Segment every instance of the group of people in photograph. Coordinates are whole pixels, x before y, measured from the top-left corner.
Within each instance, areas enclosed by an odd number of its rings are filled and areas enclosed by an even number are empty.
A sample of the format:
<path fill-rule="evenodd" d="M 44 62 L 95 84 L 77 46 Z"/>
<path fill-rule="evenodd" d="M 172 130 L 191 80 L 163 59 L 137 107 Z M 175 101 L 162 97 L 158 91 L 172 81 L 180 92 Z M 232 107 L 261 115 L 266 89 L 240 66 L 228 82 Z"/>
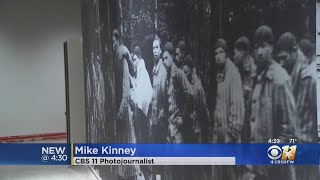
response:
<path fill-rule="evenodd" d="M 271 27 L 263 25 L 256 29 L 252 40 L 244 36 L 239 37 L 231 47 L 223 38 L 217 39 L 214 46 L 210 48 L 213 53 L 210 67 L 208 88 L 204 88 L 194 58 L 186 40 L 180 40 L 176 42 L 162 42 L 159 36 L 155 35 L 152 43 L 153 59 L 144 59 L 139 44 L 130 51 L 122 41 L 122 35 L 117 29 L 113 30 L 112 34 L 115 63 L 115 88 L 117 113 L 115 137 L 117 143 L 152 143 L 156 144 L 171 143 L 203 144 L 214 143 L 267 143 L 271 139 L 279 139 L 281 143 L 289 143 L 289 139 L 297 139 L 297 143 L 318 143 L 317 122 L 317 112 L 316 83 L 317 79 L 315 49 L 312 40 L 306 37 L 299 38 L 290 32 L 286 32 L 276 39 Z M 159 179 L 164 180 L 193 179 L 226 179 L 230 180 L 261 179 L 319 179 L 319 167 L 291 167 L 247 166 L 243 167 L 231 166 L 145 166 L 128 165 L 117 168 L 119 179 Z M 152 61 L 154 65 L 151 74 L 146 70 L 145 61 Z M 229 52 L 233 52 L 232 56 L 228 56 Z"/>

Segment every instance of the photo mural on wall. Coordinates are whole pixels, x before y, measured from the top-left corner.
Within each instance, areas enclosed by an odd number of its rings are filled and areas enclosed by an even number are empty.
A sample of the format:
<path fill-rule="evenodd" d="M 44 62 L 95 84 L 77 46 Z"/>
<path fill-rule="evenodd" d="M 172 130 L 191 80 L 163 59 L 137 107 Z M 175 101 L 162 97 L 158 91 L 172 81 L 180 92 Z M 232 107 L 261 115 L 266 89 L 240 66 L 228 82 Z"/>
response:
<path fill-rule="evenodd" d="M 315 17 L 315 1 L 303 0 L 183 0 L 84 0 L 82 14 L 85 65 L 87 130 L 88 143 L 246 143 L 267 143 L 270 138 L 278 138 L 284 144 L 291 138 L 297 138 L 299 143 L 318 143 L 316 94 Z M 319 179 L 319 166 L 283 167 L 255 166 L 99 166 L 95 168 L 103 179 L 121 179 L 176 180 L 181 179 L 200 180 L 219 179 Z"/>
<path fill-rule="evenodd" d="M 317 0 L 316 7 L 316 19 L 318 19 L 318 21 L 316 21 L 316 49 L 317 67 L 318 80 L 317 87 L 318 88 L 317 90 L 318 94 L 320 93 L 320 88 L 319 84 L 320 78 L 320 43 L 320 20 L 319 22 L 320 16 L 320 0 Z M 317 106 L 318 112 L 317 116 L 318 118 L 318 135 L 320 138 L 320 95 L 316 95 L 318 96 L 317 97 L 318 107 Z"/>

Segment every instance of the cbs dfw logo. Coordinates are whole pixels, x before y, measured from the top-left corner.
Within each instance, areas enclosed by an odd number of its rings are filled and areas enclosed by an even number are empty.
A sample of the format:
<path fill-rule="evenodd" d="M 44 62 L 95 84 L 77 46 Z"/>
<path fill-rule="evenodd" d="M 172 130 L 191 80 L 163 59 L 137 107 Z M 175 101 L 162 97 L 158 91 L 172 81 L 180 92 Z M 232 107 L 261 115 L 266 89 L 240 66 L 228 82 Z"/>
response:
<path fill-rule="evenodd" d="M 296 153 L 297 145 L 293 145 L 293 146 L 286 145 L 281 148 L 280 147 L 276 145 L 273 145 L 269 147 L 267 153 L 269 158 L 271 159 L 271 163 L 274 164 L 293 164 L 294 162 L 295 157 Z"/>

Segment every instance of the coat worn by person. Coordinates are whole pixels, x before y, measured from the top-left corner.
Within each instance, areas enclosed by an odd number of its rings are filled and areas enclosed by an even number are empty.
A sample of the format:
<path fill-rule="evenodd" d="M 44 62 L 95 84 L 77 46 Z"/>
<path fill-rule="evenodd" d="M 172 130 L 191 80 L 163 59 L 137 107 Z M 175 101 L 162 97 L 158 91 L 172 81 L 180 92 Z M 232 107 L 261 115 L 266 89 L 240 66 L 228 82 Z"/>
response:
<path fill-rule="evenodd" d="M 148 111 L 148 110 L 152 97 L 152 86 L 150 80 L 149 75 L 146 69 L 144 60 L 142 59 L 141 58 L 137 64 L 136 77 L 132 79 L 132 83 L 133 87 L 131 93 L 131 98 L 137 105 L 145 114 L 147 117 Z"/>
<path fill-rule="evenodd" d="M 185 137 L 184 143 L 196 143 L 194 144 L 203 143 L 208 143 L 209 117 L 209 113 L 208 108 L 206 102 L 206 96 L 202 84 L 194 70 L 190 81 L 191 91 L 193 95 L 191 99 L 187 101 L 184 110 L 187 115 L 185 119 L 190 122 L 185 124 L 187 132 L 185 132 L 183 137 Z M 201 179 L 206 180 L 210 172 L 209 167 L 205 166 L 189 166 L 184 169 L 185 173 L 183 174 L 190 179 Z"/>
<path fill-rule="evenodd" d="M 206 100 L 206 95 L 203 88 L 202 84 L 196 73 L 193 73 L 192 78 L 190 83 L 192 90 L 193 94 L 192 103 L 192 110 L 189 112 L 192 125 L 192 135 L 193 139 L 192 139 L 191 143 L 208 143 L 207 139 L 208 139 L 209 114 L 207 105 Z"/>
<path fill-rule="evenodd" d="M 168 110 L 169 124 L 168 128 L 169 132 L 168 137 L 168 141 L 171 143 L 184 143 L 184 139 L 183 135 L 187 132 L 183 132 L 185 127 L 185 120 L 186 122 L 185 116 L 186 118 L 184 109 L 188 107 L 186 107 L 187 98 L 191 97 L 192 93 L 191 91 L 191 87 L 183 71 L 179 69 L 174 63 L 171 68 L 170 74 L 168 75 L 167 84 L 168 90 L 167 88 L 168 98 Z"/>
<path fill-rule="evenodd" d="M 132 80 L 133 87 L 131 92 L 132 100 L 137 104 L 138 108 L 139 108 L 144 112 L 147 117 L 148 113 L 149 107 L 152 97 L 152 86 L 150 80 L 149 75 L 147 70 L 143 59 L 140 59 L 137 65 L 137 67 L 136 78 L 133 78 Z"/>
<path fill-rule="evenodd" d="M 152 94 L 152 98 L 149 110 L 148 116 L 150 120 L 151 126 L 151 134 L 150 143 L 166 143 L 167 133 L 168 128 L 167 109 L 167 101 L 166 82 L 167 72 L 163 64 L 163 61 L 160 59 L 153 69 Z M 162 178 L 166 173 L 165 168 L 162 166 L 153 166 L 150 168 L 153 176 L 160 175 Z"/>
<path fill-rule="evenodd" d="M 252 110 L 250 123 L 251 127 L 251 143 L 263 143 L 267 142 L 271 138 L 275 138 L 279 139 L 284 143 L 288 141 L 288 138 L 294 138 L 296 135 L 295 129 L 296 113 L 296 109 L 294 99 L 292 94 L 292 90 L 291 79 L 287 73 L 279 64 L 274 61 L 272 61 L 267 70 L 261 73 L 257 78 L 252 97 Z"/>
<path fill-rule="evenodd" d="M 301 143 L 318 143 L 317 120 L 317 99 L 315 98 L 317 94 L 317 82 L 316 59 L 312 57 L 310 64 L 306 62 L 306 66 L 301 70 L 299 78 L 296 85 L 297 87 L 297 96 L 295 96 L 297 109 L 298 119 L 300 131 L 298 142 Z M 302 179 L 315 180 L 320 179 L 320 172 L 318 166 L 296 166 L 296 173 L 297 179 Z"/>
<path fill-rule="evenodd" d="M 118 143 L 136 143 L 134 128 L 132 120 L 132 115 L 130 106 L 129 102 L 130 94 L 130 76 L 128 64 L 123 55 L 129 54 L 129 51 L 126 46 L 122 45 L 117 48 L 115 59 L 116 57 L 116 68 L 117 66 L 116 73 L 116 99 L 118 100 L 117 104 L 118 112 L 117 110 L 116 134 L 116 138 Z M 118 166 L 118 174 L 120 177 L 125 178 L 136 176 L 140 171 L 139 166 L 133 165 L 129 165 L 127 166 Z"/>
<path fill-rule="evenodd" d="M 216 78 L 217 84 L 217 88 L 216 101 L 214 115 L 214 134 L 213 143 L 236 143 L 240 141 L 240 135 L 242 128 L 244 116 L 244 103 L 242 86 L 242 82 L 238 70 L 231 60 L 227 58 L 225 68 L 222 72 L 217 74 Z"/>
<path fill-rule="evenodd" d="M 153 82 L 152 86 L 153 90 L 151 103 L 151 107 L 149 109 L 149 115 L 151 122 L 151 143 L 166 143 L 167 131 L 168 123 L 166 105 L 167 107 L 167 101 L 166 82 L 167 72 L 163 64 L 163 61 L 160 59 L 158 63 L 154 66 L 153 71 Z"/>
<path fill-rule="evenodd" d="M 248 56 L 246 60 L 246 65 L 239 68 L 240 75 L 242 80 L 244 97 L 244 103 L 245 111 L 243 127 L 242 134 L 241 142 L 246 143 L 248 143 L 250 138 L 250 125 L 251 103 L 251 95 L 253 90 L 254 82 L 256 78 L 256 68 L 257 68 L 252 57 Z"/>
<path fill-rule="evenodd" d="M 306 66 L 301 70 L 299 78 L 296 85 L 296 89 L 297 91 L 295 95 L 299 126 L 300 130 L 299 139 L 298 138 L 299 143 L 318 143 L 317 122 L 317 99 L 315 98 L 317 94 L 317 77 L 316 62 L 314 58 L 310 64 L 306 64 Z"/>
<path fill-rule="evenodd" d="M 254 88 L 252 96 L 252 110 L 250 122 L 251 130 L 251 143 L 267 143 L 269 139 L 280 139 L 281 143 L 288 143 L 289 139 L 296 137 L 295 127 L 296 115 L 296 109 L 292 91 L 291 79 L 285 70 L 278 63 L 272 60 L 268 68 L 263 72 L 258 75 Z M 288 166 L 284 167 L 256 166 L 253 166 L 253 171 L 258 175 L 266 177 L 270 179 L 278 179 L 283 177 L 287 179 L 295 179 L 295 174 L 292 167 Z"/>
<path fill-rule="evenodd" d="M 291 80 L 292 84 L 293 92 L 294 97 L 296 97 L 298 89 L 298 82 L 300 79 L 301 72 L 307 65 L 308 64 L 307 59 L 300 49 L 298 49 L 296 61 L 292 71 L 290 75 L 291 76 Z"/>
<path fill-rule="evenodd" d="M 236 143 L 240 142 L 241 138 L 241 132 L 243 123 L 244 113 L 244 104 L 242 84 L 241 78 L 239 72 L 237 68 L 228 57 L 224 69 L 215 75 L 216 81 L 216 91 L 214 117 L 213 122 L 213 132 L 211 132 L 212 136 L 213 134 L 212 143 Z M 237 177 L 237 167 L 229 166 L 213 166 L 211 171 L 213 179 L 224 179 L 235 180 Z"/>
<path fill-rule="evenodd" d="M 133 118 L 136 136 L 137 143 L 148 143 L 151 131 L 150 120 L 147 116 L 148 114 L 148 108 L 149 108 L 152 97 L 152 86 L 150 80 L 149 75 L 145 67 L 145 64 L 143 59 L 138 59 L 136 63 L 136 77 L 131 79 L 132 86 L 130 98 L 132 101 L 134 105 L 133 112 Z"/>
<path fill-rule="evenodd" d="M 316 83 L 317 79 L 316 68 L 316 61 L 313 57 L 310 63 L 302 52 L 298 49 L 298 56 L 295 65 L 291 74 L 293 89 L 293 95 L 295 99 L 297 112 L 297 118 L 298 142 L 301 143 L 318 143 L 317 122 L 317 105 L 316 94 L 317 88 Z"/>
<path fill-rule="evenodd" d="M 191 123 L 186 123 L 191 120 L 187 118 L 186 113 L 190 113 L 185 109 L 189 109 L 190 105 L 189 101 L 192 97 L 191 86 L 184 72 L 180 69 L 174 64 L 173 64 L 170 71 L 168 75 L 167 81 L 168 105 L 168 120 L 169 120 L 167 141 L 170 143 L 185 143 L 188 135 L 192 134 L 191 130 Z M 190 170 L 183 166 L 168 166 L 166 172 L 169 177 L 164 178 L 169 180 L 182 179 L 189 179 L 193 176 L 189 176 Z M 189 127 L 186 126 L 190 125 Z"/>

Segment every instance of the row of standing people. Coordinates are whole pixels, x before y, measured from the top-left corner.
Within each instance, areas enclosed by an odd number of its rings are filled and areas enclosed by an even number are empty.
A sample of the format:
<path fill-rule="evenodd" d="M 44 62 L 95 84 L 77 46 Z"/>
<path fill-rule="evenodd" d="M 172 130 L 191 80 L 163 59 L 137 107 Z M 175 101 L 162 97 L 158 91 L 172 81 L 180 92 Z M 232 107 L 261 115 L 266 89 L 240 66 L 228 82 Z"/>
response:
<path fill-rule="evenodd" d="M 235 44 L 233 61 L 227 57 L 227 43 L 222 39 L 218 39 L 214 48 L 214 59 L 207 96 L 204 91 L 200 80 L 197 75 L 191 56 L 186 54 L 186 42 L 180 41 L 175 49 L 171 42 L 166 43 L 162 51 L 160 38 L 156 36 L 153 43 L 154 66 L 151 80 L 146 70 L 138 46 L 134 49 L 132 58 L 129 51 L 125 46 L 120 44 L 120 35 L 117 30 L 113 32 L 113 42 L 116 56 L 117 72 L 116 84 L 118 115 L 118 123 L 116 132 L 124 132 L 118 134 L 119 142 L 124 143 L 237 143 L 241 142 L 252 143 L 265 143 L 272 138 L 280 139 L 284 143 L 290 139 L 299 137 L 298 141 L 304 143 L 312 143 L 317 141 L 316 98 L 316 71 L 315 58 L 310 40 L 302 40 L 299 47 L 294 36 L 290 33 L 286 33 L 280 36 L 274 47 L 274 39 L 271 27 L 261 26 L 256 31 L 254 35 L 254 48 L 252 56 L 250 42 L 247 37 L 240 37 Z M 207 179 L 211 177 L 218 179 L 234 179 L 239 177 L 261 179 L 269 177 L 287 177 L 291 179 L 306 173 L 299 173 L 305 170 L 297 168 L 296 173 L 292 168 L 248 167 L 243 172 L 234 167 L 218 167 L 211 168 L 199 168 L 193 167 L 188 173 L 182 168 L 175 168 L 175 173 L 169 173 L 173 168 L 158 168 L 140 167 L 122 169 L 122 177 L 129 177 L 138 172 L 143 172 L 144 178 L 149 178 L 159 173 L 166 179 L 198 179 Z M 311 168 L 308 178 L 318 177 L 319 172 Z"/>
<path fill-rule="evenodd" d="M 152 79 L 150 79 L 145 67 L 144 61 L 141 57 L 141 51 L 139 47 L 135 47 L 131 55 L 129 51 L 121 42 L 121 38 L 118 30 L 113 30 L 113 46 L 115 51 L 116 67 L 116 85 L 117 101 L 116 105 L 118 109 L 117 114 L 116 130 L 117 142 L 124 143 L 178 143 L 189 142 L 198 143 L 202 141 L 201 139 L 199 118 L 205 114 L 208 121 L 208 110 L 203 113 L 196 113 L 195 110 L 202 111 L 206 109 L 206 105 L 201 103 L 206 101 L 200 80 L 196 76 L 195 69 L 192 62 L 191 56 L 186 56 L 188 63 L 182 71 L 183 66 L 182 62 L 184 58 L 181 53 L 185 53 L 186 47 L 185 42 L 181 41 L 179 44 L 179 50 L 175 50 L 172 43 L 168 42 L 162 51 L 160 38 L 156 36 L 153 42 L 154 67 L 152 73 Z M 160 168 L 153 168 L 142 166 L 126 166 L 118 169 L 119 177 L 126 179 L 139 176 L 139 172 L 143 172 L 144 178 L 155 178 L 155 174 L 162 175 L 162 179 L 169 174 L 168 169 Z M 194 92 L 197 92 L 197 100 L 201 106 L 197 106 L 194 100 Z M 174 54 L 177 53 L 178 61 L 174 61 Z M 196 116 L 198 121 L 191 121 L 191 118 Z"/>
<path fill-rule="evenodd" d="M 250 41 L 245 37 L 240 37 L 235 43 L 233 63 L 226 56 L 227 45 L 224 40 L 218 40 L 216 44 L 221 44 L 215 50 L 217 64 L 217 55 L 221 54 L 225 62 L 220 65 L 215 65 L 218 69 L 216 79 L 217 84 L 214 123 L 226 123 L 222 128 L 222 132 L 224 139 L 219 143 L 233 143 L 237 142 L 252 143 L 267 143 L 269 139 L 280 139 L 280 143 L 289 143 L 289 139 L 297 139 L 298 143 L 318 143 L 317 124 L 316 77 L 316 64 L 314 48 L 310 40 L 302 39 L 298 44 L 294 35 L 289 32 L 282 34 L 275 43 L 272 28 L 266 26 L 261 26 L 256 31 L 254 35 L 254 46 L 252 55 L 250 52 Z M 245 170 L 234 167 L 216 167 L 214 171 L 222 178 L 231 179 L 242 177 L 244 179 L 284 179 L 319 179 L 319 168 L 315 166 L 305 167 L 295 167 L 247 166 Z M 244 103 L 244 116 L 242 113 L 242 105 L 235 106 L 237 103 L 242 101 L 238 95 L 231 95 L 232 89 L 237 89 L 238 93 L 242 90 Z M 235 129 L 237 133 L 232 133 L 232 123 L 240 127 Z M 229 116 L 240 117 L 236 122 Z M 218 99 L 227 96 L 227 98 L 220 101 Z M 233 76 L 227 76 L 233 72 Z M 223 103 L 231 103 L 226 105 Z M 238 71 L 234 69 L 237 67 Z"/>

